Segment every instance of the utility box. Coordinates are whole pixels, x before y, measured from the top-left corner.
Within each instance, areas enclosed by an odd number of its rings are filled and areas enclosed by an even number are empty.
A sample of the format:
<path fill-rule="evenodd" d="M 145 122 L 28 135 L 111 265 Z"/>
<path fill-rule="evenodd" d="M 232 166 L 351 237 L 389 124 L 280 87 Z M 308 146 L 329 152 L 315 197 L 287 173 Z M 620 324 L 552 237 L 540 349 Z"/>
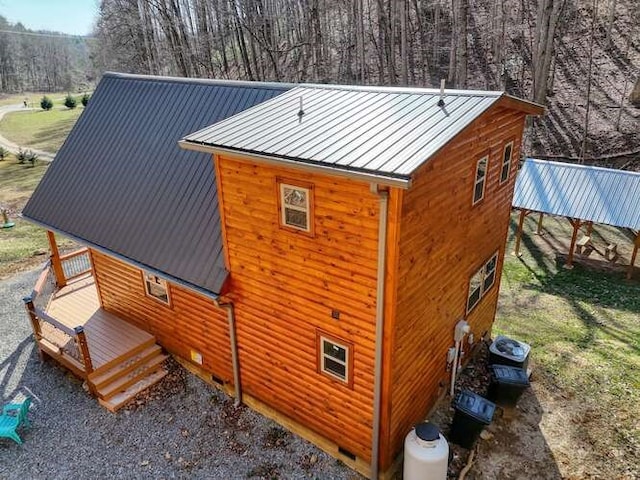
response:
<path fill-rule="evenodd" d="M 404 452 L 403 480 L 447 480 L 449 449 L 448 443 L 437 427 L 430 423 L 422 423 L 415 426 L 409 433 L 405 439 Z"/>
<path fill-rule="evenodd" d="M 512 366 L 521 368 L 526 370 L 528 365 L 529 355 L 531 349 L 530 345 L 517 340 L 502 336 L 498 336 L 492 343 L 489 348 L 490 355 L 489 360 L 489 364 L 495 364 Z"/>
<path fill-rule="evenodd" d="M 481 396 L 468 390 L 463 390 L 456 398 L 454 404 L 455 414 L 452 422 L 450 434 L 450 440 L 464 448 L 471 449 L 485 426 L 491 423 L 495 409 L 495 404 Z"/>
<path fill-rule="evenodd" d="M 530 385 L 529 379 L 525 370 L 521 368 L 503 365 L 491 365 L 491 382 L 488 394 L 488 398 L 500 406 L 509 407 L 515 407 L 519 399 L 525 391 Z"/>

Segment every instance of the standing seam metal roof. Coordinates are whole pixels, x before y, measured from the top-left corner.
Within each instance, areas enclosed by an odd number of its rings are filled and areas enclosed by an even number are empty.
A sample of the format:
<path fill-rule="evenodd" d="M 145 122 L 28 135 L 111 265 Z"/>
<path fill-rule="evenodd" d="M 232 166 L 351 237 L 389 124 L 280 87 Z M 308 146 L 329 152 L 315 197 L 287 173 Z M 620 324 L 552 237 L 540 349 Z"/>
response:
<path fill-rule="evenodd" d="M 132 261 L 167 277 L 218 294 L 227 275 L 224 265 L 215 173 L 209 154 L 180 149 L 177 141 L 190 132 L 224 119 L 285 92 L 291 86 L 254 83 L 164 78 L 106 73 L 90 101 L 23 211 L 25 217 Z"/>
<path fill-rule="evenodd" d="M 439 106 L 440 92 L 436 90 L 324 86 L 314 85 L 302 85 L 268 101 L 185 137 L 186 149 L 189 144 L 225 149 L 319 165 L 340 170 L 348 170 L 407 180 L 415 170 L 475 119 L 503 96 L 503 92 L 445 91 L 445 107 Z M 298 115 L 301 98 L 304 114 L 301 120 Z"/>
<path fill-rule="evenodd" d="M 514 207 L 604 224 L 640 230 L 640 173 L 613 169 L 533 159 L 526 159 L 517 177 L 513 202 Z"/>

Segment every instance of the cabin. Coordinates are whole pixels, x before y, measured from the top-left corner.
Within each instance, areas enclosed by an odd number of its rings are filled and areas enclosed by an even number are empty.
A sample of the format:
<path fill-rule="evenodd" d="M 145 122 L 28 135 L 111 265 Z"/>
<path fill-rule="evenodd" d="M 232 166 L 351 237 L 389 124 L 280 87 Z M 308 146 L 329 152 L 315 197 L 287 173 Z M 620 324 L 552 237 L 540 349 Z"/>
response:
<path fill-rule="evenodd" d="M 107 73 L 26 207 L 23 216 L 47 229 L 51 244 L 51 260 L 25 304 L 40 351 L 73 369 L 107 408 L 113 410 L 164 375 L 162 363 L 168 353 L 245 404 L 285 425 L 370 478 L 378 478 L 396 466 L 406 433 L 425 416 L 447 390 L 452 374 L 449 351 L 454 345 L 454 327 L 462 319 L 471 327 L 461 349 L 466 352 L 490 333 L 495 314 L 515 180 L 526 116 L 542 114 L 542 107 L 498 92 L 322 85 L 300 85 L 155 77 Z M 85 248 L 68 254 L 57 251 L 57 234 L 74 239 Z"/>

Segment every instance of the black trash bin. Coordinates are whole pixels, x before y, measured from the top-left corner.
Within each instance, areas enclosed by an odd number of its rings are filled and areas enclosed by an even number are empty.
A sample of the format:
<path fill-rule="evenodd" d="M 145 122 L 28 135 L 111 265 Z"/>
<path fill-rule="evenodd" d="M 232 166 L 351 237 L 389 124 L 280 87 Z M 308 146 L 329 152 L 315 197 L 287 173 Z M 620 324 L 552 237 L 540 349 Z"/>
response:
<path fill-rule="evenodd" d="M 504 365 L 491 365 L 491 382 L 488 394 L 488 398 L 497 404 L 506 407 L 515 407 L 519 399 L 523 393 L 530 385 L 526 371 L 522 368 Z"/>
<path fill-rule="evenodd" d="M 495 409 L 495 404 L 479 395 L 467 390 L 463 390 L 456 398 L 454 404 L 455 412 L 449 436 L 449 440 L 467 449 L 471 448 L 475 443 L 483 428 L 491 423 Z"/>
<path fill-rule="evenodd" d="M 512 366 L 522 368 L 526 370 L 528 365 L 529 355 L 531 349 L 530 345 L 517 340 L 502 336 L 498 336 L 492 343 L 489 348 L 490 355 L 489 360 L 489 364 L 496 364 Z"/>

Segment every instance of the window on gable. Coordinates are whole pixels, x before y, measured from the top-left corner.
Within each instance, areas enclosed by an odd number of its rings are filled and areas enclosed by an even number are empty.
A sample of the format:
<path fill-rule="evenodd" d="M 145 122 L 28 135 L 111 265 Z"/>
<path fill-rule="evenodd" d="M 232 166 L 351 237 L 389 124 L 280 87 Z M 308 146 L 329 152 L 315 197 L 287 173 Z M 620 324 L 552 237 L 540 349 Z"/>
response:
<path fill-rule="evenodd" d="M 312 231 L 311 224 L 311 216 L 312 188 L 307 186 L 294 185 L 282 182 L 279 182 L 280 206 L 280 222 L 282 226 L 310 233 Z"/>
<path fill-rule="evenodd" d="M 318 358 L 319 362 L 318 368 L 319 372 L 329 377 L 340 381 L 350 386 L 352 385 L 351 370 L 351 364 L 352 346 L 347 342 L 336 339 L 321 332 L 318 332 L 318 346 L 319 354 Z"/>
<path fill-rule="evenodd" d="M 477 162 L 476 169 L 476 173 L 474 186 L 473 203 L 474 205 L 483 199 L 484 195 L 486 179 L 488 163 L 488 157 L 483 157 Z"/>
<path fill-rule="evenodd" d="M 500 184 L 501 184 L 508 180 L 511 169 L 512 157 L 513 146 L 513 142 L 510 142 L 505 145 L 503 152 L 502 168 L 501 169 Z"/>
<path fill-rule="evenodd" d="M 170 298 L 168 285 L 166 281 L 150 272 L 143 272 L 144 285 L 147 296 L 151 297 L 167 305 L 170 305 Z"/>
<path fill-rule="evenodd" d="M 480 269 L 473 274 L 470 280 L 469 285 L 467 308 L 467 312 L 470 312 L 480 301 L 495 283 L 496 269 L 497 266 L 498 252 L 495 252 L 490 259 L 485 262 Z"/>

